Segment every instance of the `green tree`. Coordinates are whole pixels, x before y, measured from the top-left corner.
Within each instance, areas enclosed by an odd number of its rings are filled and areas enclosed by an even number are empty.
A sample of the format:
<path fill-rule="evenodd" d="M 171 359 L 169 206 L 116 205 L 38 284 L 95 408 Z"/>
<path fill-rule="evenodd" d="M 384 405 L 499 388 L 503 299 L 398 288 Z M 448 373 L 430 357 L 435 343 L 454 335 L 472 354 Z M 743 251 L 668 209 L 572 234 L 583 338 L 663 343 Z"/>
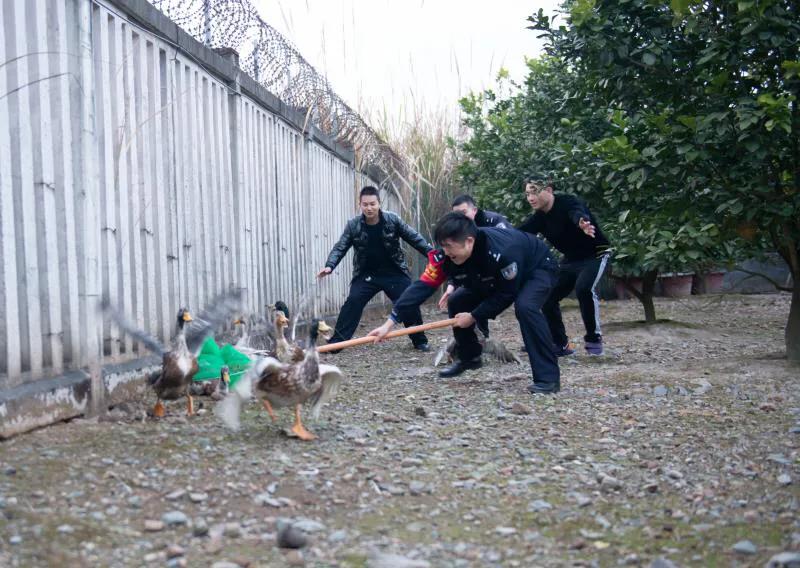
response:
<path fill-rule="evenodd" d="M 685 197 L 692 183 L 680 167 L 667 165 L 677 150 L 669 147 L 669 132 L 665 131 L 660 117 L 644 113 L 628 114 L 554 53 L 540 60 L 528 61 L 529 72 L 524 85 L 512 96 L 500 99 L 491 91 L 473 95 L 461 101 L 466 123 L 473 135 L 461 146 L 465 157 L 458 170 L 465 183 L 473 188 L 485 205 L 501 208 L 517 221 L 531 212 L 529 206 L 522 196 L 521 179 L 529 171 L 544 173 L 556 179 L 560 188 L 582 195 L 599 214 L 615 249 L 614 273 L 628 283 L 632 293 L 643 303 L 646 322 L 656 322 L 653 292 L 659 271 L 687 269 L 695 265 L 719 262 L 729 254 L 729 247 L 721 247 L 721 232 L 715 225 L 688 213 Z M 630 286 L 630 277 L 641 277 L 645 281 L 641 291 Z"/>
<path fill-rule="evenodd" d="M 550 57 L 572 62 L 574 69 L 612 107 L 618 108 L 627 123 L 620 146 L 631 146 L 630 160 L 608 179 L 611 184 L 622 174 L 627 178 L 615 188 L 644 187 L 652 177 L 671 169 L 676 183 L 668 192 L 693 210 L 702 227 L 713 223 L 727 239 L 745 236 L 750 246 L 776 250 L 787 263 L 793 278 L 792 301 L 786 329 L 786 352 L 790 360 L 800 361 L 800 207 L 798 131 L 800 126 L 797 98 L 800 85 L 800 25 L 793 0 L 724 1 L 578 0 L 566 3 L 567 23 L 556 28 L 541 12 L 531 17 L 532 27 L 547 36 Z M 610 150 L 609 140 L 600 142 L 600 150 Z"/>

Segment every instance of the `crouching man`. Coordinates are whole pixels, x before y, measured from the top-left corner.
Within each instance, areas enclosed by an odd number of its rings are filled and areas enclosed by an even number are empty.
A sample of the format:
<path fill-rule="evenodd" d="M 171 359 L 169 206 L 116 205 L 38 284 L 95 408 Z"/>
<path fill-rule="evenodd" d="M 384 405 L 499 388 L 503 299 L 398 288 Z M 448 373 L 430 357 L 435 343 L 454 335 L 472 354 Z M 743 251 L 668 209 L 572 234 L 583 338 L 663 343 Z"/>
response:
<path fill-rule="evenodd" d="M 481 367 L 481 345 L 475 332 L 475 321 L 495 318 L 513 303 L 533 373 L 533 382 L 528 389 L 535 394 L 551 394 L 560 391 L 560 374 L 557 358 L 552 349 L 552 337 L 541 309 L 557 280 L 557 264 L 549 248 L 537 237 L 512 229 L 480 228 L 463 214 L 452 212 L 442 217 L 435 228 L 435 240 L 440 249 L 429 252 L 429 262 L 422 277 L 407 288 L 396 302 L 390 318 L 381 326 L 369 333 L 380 342 L 397 322 L 402 320 L 430 297 L 443 282 L 451 279 L 459 285 L 448 300 L 448 313 L 457 320 L 453 330 L 458 358 L 453 364 L 440 372 L 439 376 L 450 377 Z"/>

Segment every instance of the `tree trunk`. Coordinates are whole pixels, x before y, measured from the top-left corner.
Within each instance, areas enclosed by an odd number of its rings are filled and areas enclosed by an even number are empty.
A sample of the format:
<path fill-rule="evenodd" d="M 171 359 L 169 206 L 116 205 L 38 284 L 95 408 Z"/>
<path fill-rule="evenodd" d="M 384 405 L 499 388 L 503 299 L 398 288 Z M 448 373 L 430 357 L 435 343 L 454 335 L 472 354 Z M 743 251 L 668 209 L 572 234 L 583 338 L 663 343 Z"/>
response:
<path fill-rule="evenodd" d="M 785 331 L 786 354 L 789 361 L 800 362 L 800 272 L 792 272 L 793 283 L 792 296 L 789 315 Z"/>
<path fill-rule="evenodd" d="M 791 236 L 800 226 L 799 222 L 793 227 L 787 224 L 783 225 L 783 235 L 786 242 L 779 242 L 777 238 L 773 236 L 773 241 L 778 243 L 777 250 L 788 265 L 792 280 L 791 292 L 792 296 L 789 315 L 785 330 L 785 343 L 787 359 L 794 362 L 800 362 L 800 248 Z M 788 291 L 786 287 L 775 286 L 780 289 Z"/>
<path fill-rule="evenodd" d="M 642 292 L 640 299 L 643 305 L 645 313 L 645 321 L 648 325 L 656 322 L 656 316 L 653 298 L 655 285 L 659 271 L 651 271 L 644 274 Z"/>

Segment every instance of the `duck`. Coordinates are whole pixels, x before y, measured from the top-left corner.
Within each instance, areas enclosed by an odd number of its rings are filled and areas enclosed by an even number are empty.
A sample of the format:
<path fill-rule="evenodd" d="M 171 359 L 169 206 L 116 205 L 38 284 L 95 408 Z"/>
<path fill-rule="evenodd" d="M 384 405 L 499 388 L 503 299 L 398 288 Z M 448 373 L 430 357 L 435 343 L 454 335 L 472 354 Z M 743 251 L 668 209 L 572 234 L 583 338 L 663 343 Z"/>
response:
<path fill-rule="evenodd" d="M 290 343 L 287 339 L 285 333 L 290 321 L 282 310 L 276 310 L 274 323 L 276 331 L 276 345 L 273 357 L 284 363 L 296 363 L 302 361 L 305 356 L 305 352 L 299 345 Z M 323 320 L 320 324 L 327 326 Z"/>
<path fill-rule="evenodd" d="M 283 300 L 278 300 L 273 304 L 268 307 L 275 311 L 279 311 L 283 313 L 287 320 L 287 321 L 291 319 L 290 312 L 287 304 Z"/>
<path fill-rule="evenodd" d="M 283 363 L 296 363 L 302 361 L 305 355 L 303 348 L 296 343 L 291 343 L 286 337 L 286 331 L 290 324 L 289 311 L 288 307 L 283 301 L 279 301 L 269 307 L 274 311 L 275 345 L 274 352 L 268 354 Z M 333 330 L 324 320 L 317 320 L 316 326 L 319 335 L 327 338 L 332 334 Z"/>
<path fill-rule="evenodd" d="M 278 338 L 282 336 L 278 331 L 278 325 L 282 326 L 284 330 L 289 324 L 289 309 L 285 302 L 280 300 L 275 303 L 266 306 L 268 314 L 266 318 L 259 314 L 241 315 L 233 321 L 233 325 L 241 327 L 241 333 L 234 347 L 239 351 L 250 355 L 261 354 L 275 357 Z M 288 345 L 284 342 L 282 349 L 286 350 Z"/>
<path fill-rule="evenodd" d="M 220 370 L 220 380 L 214 381 L 215 385 L 213 391 L 210 395 L 213 400 L 220 401 L 228 394 L 230 383 L 230 371 L 228 365 L 223 365 Z"/>
<path fill-rule="evenodd" d="M 227 393 L 227 389 L 230 382 L 230 371 L 228 366 L 222 366 L 220 369 L 220 375 L 217 379 L 213 379 L 202 381 L 192 381 L 190 392 L 193 396 L 208 396 L 215 400 L 222 400 Z"/>
<path fill-rule="evenodd" d="M 234 326 L 241 328 L 240 336 L 233 347 L 238 351 L 249 355 L 269 353 L 275 350 L 276 336 L 274 327 L 263 316 L 256 314 L 250 314 L 249 316 L 241 315 L 233 321 Z"/>
<path fill-rule="evenodd" d="M 479 335 L 479 342 L 482 347 L 482 353 L 487 356 L 492 357 L 503 363 L 510 363 L 523 364 L 517 355 L 507 348 L 503 342 L 486 336 L 482 331 Z M 457 357 L 455 339 L 451 338 L 445 347 L 438 352 L 434 362 L 434 367 L 439 366 L 443 359 L 447 356 L 448 362 L 453 362 Z"/>
<path fill-rule="evenodd" d="M 310 403 L 313 418 L 318 418 L 323 405 L 334 398 L 343 379 L 343 375 L 338 367 L 320 363 L 316 343 L 319 333 L 331 329 L 323 320 L 313 319 L 309 329 L 309 340 L 301 361 L 287 364 L 273 357 L 260 358 L 238 382 L 225 399 L 216 407 L 215 412 L 228 427 L 238 431 L 240 424 L 240 417 L 242 406 L 254 394 L 260 401 L 274 423 L 278 420 L 274 410 L 294 406 L 295 419 L 291 430 L 300 440 L 312 441 L 317 437 L 302 425 L 301 408 L 304 403 Z"/>
<path fill-rule="evenodd" d="M 150 375 L 147 382 L 156 395 L 156 403 L 153 409 L 153 415 L 158 418 L 166 416 L 163 401 L 177 400 L 185 397 L 187 401 L 187 416 L 194 416 L 194 403 L 191 391 L 192 379 L 199 370 L 197 358 L 205 341 L 216 329 L 228 321 L 239 308 L 242 294 L 238 291 L 230 291 L 219 295 L 211 303 L 204 312 L 194 319 L 187 307 L 179 309 L 176 320 L 177 332 L 169 349 L 147 333 L 135 327 L 120 313 L 112 308 L 107 301 L 103 301 L 102 308 L 121 329 L 143 343 L 147 349 L 161 356 L 162 362 L 160 370 Z"/>

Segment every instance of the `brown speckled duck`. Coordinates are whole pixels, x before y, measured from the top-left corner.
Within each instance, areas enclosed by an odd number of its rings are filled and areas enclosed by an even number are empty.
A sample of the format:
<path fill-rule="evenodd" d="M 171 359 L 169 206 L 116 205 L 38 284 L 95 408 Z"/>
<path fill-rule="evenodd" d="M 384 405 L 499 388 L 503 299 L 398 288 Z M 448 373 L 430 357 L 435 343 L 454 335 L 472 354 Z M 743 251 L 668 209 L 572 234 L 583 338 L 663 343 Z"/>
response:
<path fill-rule="evenodd" d="M 273 409 L 295 406 L 295 421 L 291 431 L 302 440 L 312 440 L 316 437 L 303 427 L 300 412 L 301 405 L 307 401 L 312 403 L 312 415 L 317 419 L 322 406 L 336 395 L 343 375 L 337 367 L 319 363 L 319 356 L 316 347 L 316 340 L 320 332 L 330 331 L 330 327 L 320 320 L 314 319 L 309 330 L 309 343 L 300 362 L 285 364 L 275 358 L 269 357 L 258 359 L 248 372 L 236 385 L 228 396 L 214 410 L 228 426 L 238 430 L 242 405 L 254 394 L 260 399 L 273 421 L 277 420 Z"/>
<path fill-rule="evenodd" d="M 155 417 L 164 417 L 165 409 L 162 401 L 187 397 L 187 415 L 194 415 L 193 399 L 190 392 L 192 379 L 199 369 L 197 357 L 207 337 L 211 335 L 215 329 L 230 320 L 232 314 L 238 310 L 241 296 L 239 291 L 230 291 L 217 296 L 203 313 L 195 321 L 187 308 L 183 308 L 177 313 L 177 333 L 170 349 L 166 349 L 160 342 L 145 332 L 135 327 L 123 316 L 104 302 L 103 309 L 121 329 L 143 343 L 149 350 L 162 356 L 162 368 L 148 377 L 148 383 L 156 393 L 157 401 L 153 411 Z"/>

